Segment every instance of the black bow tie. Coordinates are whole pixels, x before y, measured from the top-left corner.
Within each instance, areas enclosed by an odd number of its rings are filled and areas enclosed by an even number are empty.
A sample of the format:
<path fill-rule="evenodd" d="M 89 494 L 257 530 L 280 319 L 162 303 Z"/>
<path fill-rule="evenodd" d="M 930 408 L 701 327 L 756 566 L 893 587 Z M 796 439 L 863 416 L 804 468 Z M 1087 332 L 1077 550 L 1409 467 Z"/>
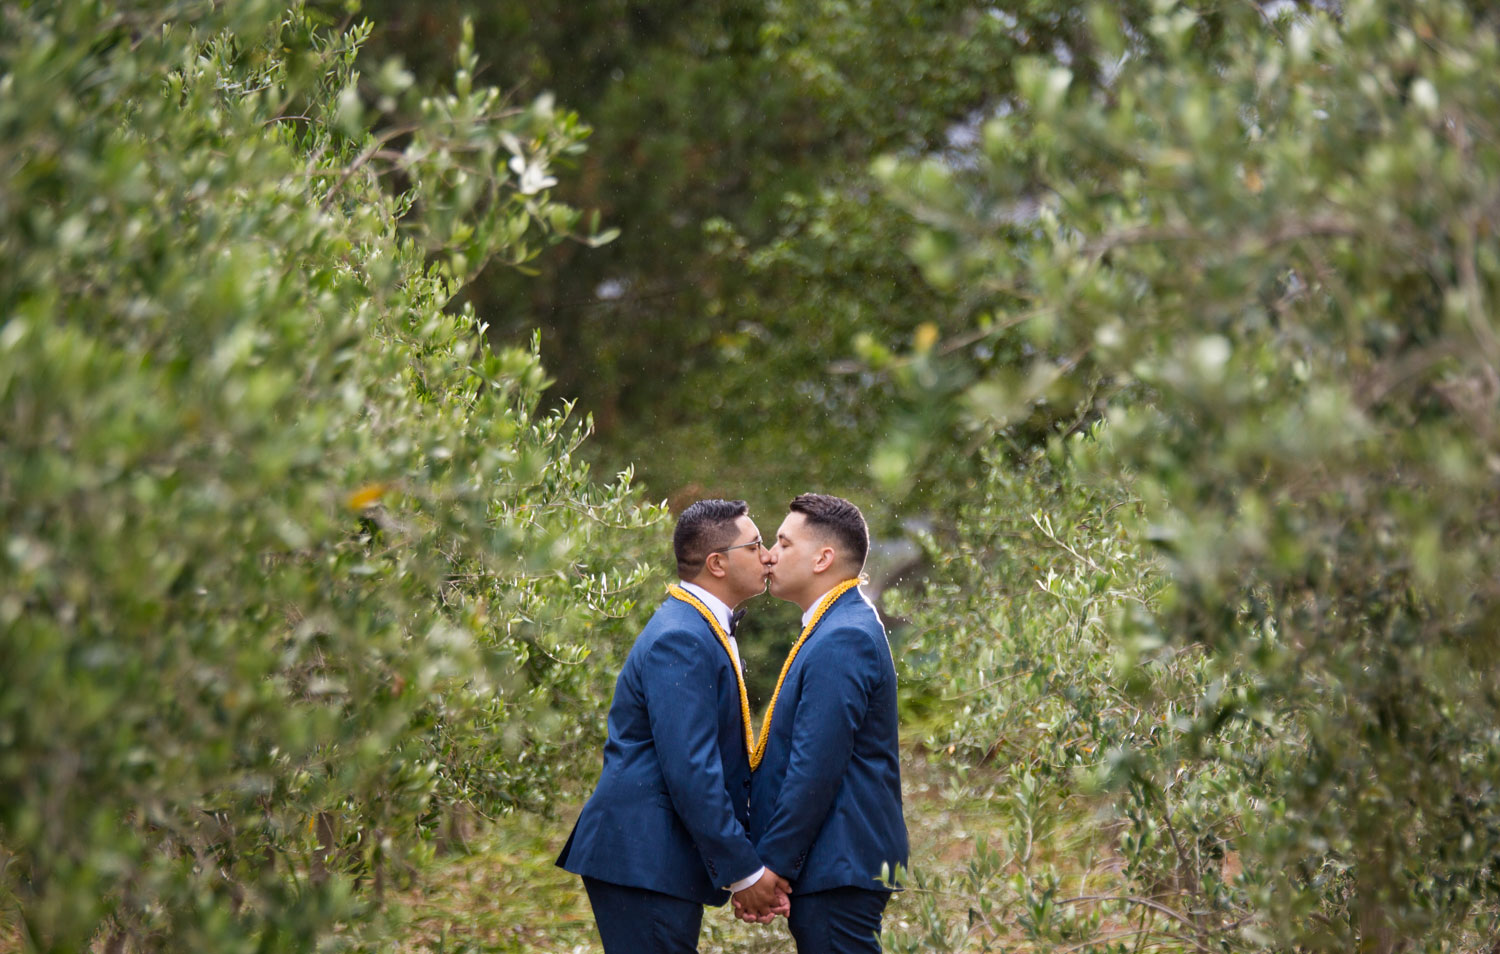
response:
<path fill-rule="evenodd" d="M 746 613 L 746 610 L 740 609 L 732 612 L 730 617 L 728 634 L 733 637 L 740 622 Z"/>

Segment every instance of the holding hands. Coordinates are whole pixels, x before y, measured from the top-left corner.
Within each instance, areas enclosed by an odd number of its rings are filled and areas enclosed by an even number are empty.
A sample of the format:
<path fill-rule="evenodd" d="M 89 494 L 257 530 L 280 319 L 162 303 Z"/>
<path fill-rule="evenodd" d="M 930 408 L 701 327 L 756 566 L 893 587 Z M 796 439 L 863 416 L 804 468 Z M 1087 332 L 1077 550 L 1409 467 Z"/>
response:
<path fill-rule="evenodd" d="M 767 868 L 758 881 L 733 895 L 733 906 L 736 917 L 748 923 L 768 924 L 778 915 L 785 917 L 789 915 L 791 886 L 786 880 Z"/>

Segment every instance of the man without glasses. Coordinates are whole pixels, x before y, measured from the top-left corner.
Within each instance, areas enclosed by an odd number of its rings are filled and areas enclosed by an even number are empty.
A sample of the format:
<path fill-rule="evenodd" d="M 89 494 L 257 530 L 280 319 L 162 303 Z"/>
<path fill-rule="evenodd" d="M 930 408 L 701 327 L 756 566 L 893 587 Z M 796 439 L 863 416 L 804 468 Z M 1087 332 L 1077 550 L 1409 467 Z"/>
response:
<path fill-rule="evenodd" d="M 762 556 L 771 595 L 796 603 L 803 611 L 803 631 L 782 670 L 754 755 L 758 764 L 752 780 L 750 830 L 763 863 L 788 879 L 794 889 L 788 923 L 800 954 L 878 953 L 881 918 L 893 886 L 880 880 L 908 862 L 908 840 L 901 806 L 896 679 L 890 649 L 879 617 L 857 588 L 868 550 L 868 532 L 862 513 L 849 500 L 821 494 L 805 494 L 794 499 L 772 545 Z"/>
<path fill-rule="evenodd" d="M 745 919 L 765 922 L 788 911 L 789 884 L 762 862 L 748 836 L 750 714 L 731 626 L 731 608 L 763 591 L 765 584 L 761 538 L 744 501 L 703 500 L 680 514 L 673 541 L 680 580 L 635 641 L 618 678 L 609 714 L 602 775 L 556 863 L 583 878 L 606 954 L 672 954 L 696 951 L 704 904 L 722 904 L 733 893 L 737 910 Z"/>

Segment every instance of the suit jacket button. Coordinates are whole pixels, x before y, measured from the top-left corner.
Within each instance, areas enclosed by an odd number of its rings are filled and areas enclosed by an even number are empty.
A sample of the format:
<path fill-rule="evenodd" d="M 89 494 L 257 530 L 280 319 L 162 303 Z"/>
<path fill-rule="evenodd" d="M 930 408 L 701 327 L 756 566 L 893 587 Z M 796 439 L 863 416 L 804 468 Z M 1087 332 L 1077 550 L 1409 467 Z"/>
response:
<path fill-rule="evenodd" d="M 748 778 L 743 782 L 743 786 L 745 790 L 749 790 L 751 787 L 751 782 Z"/>

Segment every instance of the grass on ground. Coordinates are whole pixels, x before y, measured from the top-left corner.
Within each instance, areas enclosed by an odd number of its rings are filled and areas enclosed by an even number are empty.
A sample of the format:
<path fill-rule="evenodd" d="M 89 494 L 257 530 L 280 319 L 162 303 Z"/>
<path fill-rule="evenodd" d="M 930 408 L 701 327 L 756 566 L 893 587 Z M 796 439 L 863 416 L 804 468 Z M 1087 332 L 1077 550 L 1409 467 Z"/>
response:
<path fill-rule="evenodd" d="M 884 917 L 887 951 L 1031 951 L 1016 923 L 1025 910 L 1015 876 L 1046 867 L 1067 877 L 1080 894 L 1094 893 L 1118 871 L 1107 835 L 1092 822 L 1091 808 L 1078 801 L 1062 804 L 1015 797 L 1006 767 L 961 768 L 932 759 L 913 749 L 903 759 L 905 806 L 916 874 L 909 890 L 896 894 Z M 523 951 L 550 954 L 600 954 L 601 950 L 581 880 L 552 864 L 576 817 L 577 805 L 549 820 L 522 812 L 494 821 L 470 855 L 435 859 L 400 900 L 411 914 L 411 929 L 399 948 L 404 954 L 506 954 Z M 753 927 L 734 920 L 728 906 L 706 909 L 699 946 L 702 954 L 769 954 L 794 950 L 785 922 Z M 975 898 L 980 892 L 989 896 L 988 911 Z"/>

